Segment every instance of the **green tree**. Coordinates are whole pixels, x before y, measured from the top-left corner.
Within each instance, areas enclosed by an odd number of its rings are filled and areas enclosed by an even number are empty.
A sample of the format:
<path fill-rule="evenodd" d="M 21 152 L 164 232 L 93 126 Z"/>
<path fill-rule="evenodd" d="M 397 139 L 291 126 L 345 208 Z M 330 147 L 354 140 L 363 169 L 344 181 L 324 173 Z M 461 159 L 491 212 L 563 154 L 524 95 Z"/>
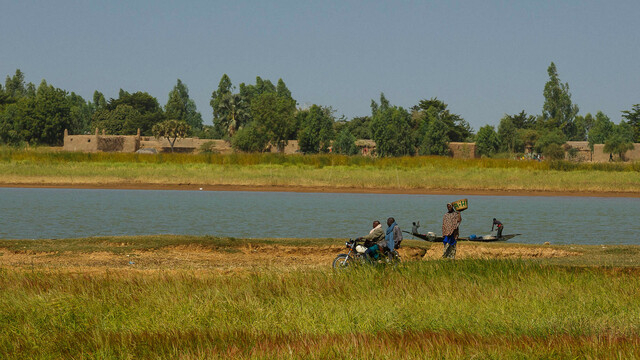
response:
<path fill-rule="evenodd" d="M 487 156 L 491 156 L 497 151 L 500 144 L 497 134 L 493 126 L 485 125 L 479 129 L 476 140 L 476 144 L 479 154 Z"/>
<path fill-rule="evenodd" d="M 595 119 L 589 112 L 584 116 L 579 116 L 581 115 L 576 116 L 574 123 L 575 133 L 570 140 L 577 141 L 584 141 L 588 140 L 588 134 L 590 130 L 594 125 Z"/>
<path fill-rule="evenodd" d="M 149 136 L 153 135 L 152 129 L 154 125 L 162 122 L 168 119 L 164 112 L 160 111 L 158 112 L 152 112 L 141 114 L 137 117 L 134 112 L 131 116 L 126 117 L 122 126 L 122 134 L 132 135 L 137 134 L 139 128 L 141 135 L 145 136 Z"/>
<path fill-rule="evenodd" d="M 596 114 L 594 123 L 588 133 L 588 138 L 589 146 L 592 152 L 594 149 L 594 144 L 604 144 L 606 140 L 611 134 L 614 128 L 614 125 L 606 115 L 599 110 Z"/>
<path fill-rule="evenodd" d="M 572 104 L 568 83 L 562 83 L 559 78 L 555 64 L 552 61 L 548 69 L 549 80 L 545 85 L 543 93 L 545 100 L 543 107 L 542 118 L 542 126 L 549 130 L 558 129 L 562 131 L 567 137 L 571 138 L 574 136 L 575 130 L 573 122 L 579 110 L 577 105 Z"/>
<path fill-rule="evenodd" d="M 262 128 L 258 126 L 256 122 L 252 122 L 239 130 L 231 140 L 232 147 L 236 150 L 247 152 L 264 152 L 269 141 L 266 132 Z"/>
<path fill-rule="evenodd" d="M 53 145 L 62 145 L 64 130 L 70 128 L 72 124 L 71 114 L 71 110 L 66 91 L 49 85 L 43 80 L 37 89 L 36 98 L 26 98 L 20 103 L 23 108 L 21 130 L 22 128 L 25 140 L 31 143 Z"/>
<path fill-rule="evenodd" d="M 107 104 L 104 95 L 100 92 L 96 90 L 95 89 L 93 96 L 93 105 L 96 110 L 106 108 Z"/>
<path fill-rule="evenodd" d="M 188 87 L 179 79 L 177 79 L 177 83 L 169 94 L 167 103 L 165 107 L 165 111 L 168 118 L 184 121 L 189 124 L 191 129 L 196 130 L 200 130 L 202 127 L 202 116 L 197 110 L 195 102 L 189 97 Z"/>
<path fill-rule="evenodd" d="M 172 153 L 174 152 L 174 145 L 177 139 L 186 137 L 190 130 L 190 126 L 184 121 L 172 120 L 164 121 L 153 126 L 152 131 L 154 135 L 157 139 L 163 138 L 167 139 L 170 145 Z"/>
<path fill-rule="evenodd" d="M 132 107 L 142 114 L 154 112 L 161 112 L 162 110 L 156 98 L 146 92 L 141 92 L 139 91 L 131 94 L 122 90 L 118 99 L 110 99 L 106 107 L 109 110 L 114 110 L 117 106 L 122 105 L 128 105 Z"/>
<path fill-rule="evenodd" d="M 295 100 L 279 96 L 274 92 L 269 92 L 260 95 L 251 102 L 251 115 L 256 124 L 263 133 L 267 135 L 267 139 L 272 145 L 276 146 L 279 152 L 283 152 L 290 136 L 295 130 L 295 119 L 294 115 L 295 109 Z"/>
<path fill-rule="evenodd" d="M 228 124 L 223 124 L 229 117 L 227 110 L 223 105 L 223 98 L 232 94 L 233 87 L 230 79 L 227 74 L 223 74 L 218 86 L 218 89 L 212 92 L 210 103 L 213 111 L 213 122 L 217 133 L 222 134 L 227 134 L 228 130 Z"/>
<path fill-rule="evenodd" d="M 514 119 L 510 116 L 505 114 L 500 121 L 497 134 L 500 144 L 500 151 L 506 151 L 512 153 L 517 151 L 518 140 L 518 127 L 514 123 Z"/>
<path fill-rule="evenodd" d="M 221 101 L 224 95 L 232 93 L 233 87 L 231 80 L 227 74 L 223 74 L 220 80 L 217 90 L 213 91 L 210 103 L 213 109 L 214 113 L 214 119 L 216 118 L 216 114 L 217 106 Z"/>
<path fill-rule="evenodd" d="M 5 91 L 7 95 L 13 98 L 17 99 L 26 95 L 26 89 L 25 85 L 24 74 L 20 69 L 16 69 L 14 76 L 12 77 L 7 76 L 5 82 Z"/>
<path fill-rule="evenodd" d="M 256 76 L 256 85 L 248 85 L 242 82 L 239 86 L 239 92 L 242 97 L 248 102 L 250 107 L 254 99 L 263 94 L 270 93 L 277 93 L 277 89 L 270 80 L 263 80 L 260 76 Z M 286 86 L 280 90 L 283 95 L 284 95 L 288 92 L 288 88 L 285 93 Z M 281 83 L 284 85 L 284 82 Z M 290 91 L 289 96 L 290 98 Z"/>
<path fill-rule="evenodd" d="M 560 160 L 564 159 L 565 152 L 562 146 L 556 143 L 551 143 L 544 147 L 542 154 L 548 159 L 553 160 Z"/>
<path fill-rule="evenodd" d="M 442 101 L 436 98 L 432 98 L 428 100 L 424 99 L 420 101 L 418 105 L 415 106 L 411 109 L 415 112 L 422 113 L 415 117 L 424 119 L 424 117 L 427 112 L 431 111 L 431 117 L 435 116 L 447 126 L 447 134 L 449 141 L 458 142 L 468 141 L 472 137 L 473 131 L 468 122 L 459 115 L 452 113 L 447 109 L 448 105 Z M 416 131 L 422 125 L 416 124 Z"/>
<path fill-rule="evenodd" d="M 429 110 L 423 125 L 425 135 L 422 139 L 419 150 L 420 155 L 450 155 L 450 150 L 448 145 L 449 141 L 449 126 L 438 116 L 436 111 L 433 108 L 430 112 Z"/>
<path fill-rule="evenodd" d="M 300 111 L 297 116 L 300 118 L 301 127 L 298 135 L 299 147 L 303 153 L 312 153 L 327 152 L 335 135 L 333 126 L 334 118 L 329 108 L 324 108 L 317 105 L 312 105 L 310 109 L 304 111 Z"/>
<path fill-rule="evenodd" d="M 608 153 L 617 154 L 619 159 L 623 161 L 625 160 L 624 155 L 628 150 L 634 150 L 633 139 L 633 129 L 630 124 L 622 120 L 619 125 L 613 125 L 611 132 L 605 141 L 603 150 Z"/>
<path fill-rule="evenodd" d="M 410 127 L 409 125 L 411 118 L 410 114 L 404 108 L 390 105 L 382 92 L 380 98 L 380 106 L 373 99 L 371 106 L 372 111 L 371 126 L 372 139 L 376 142 L 376 151 L 379 156 L 395 156 L 412 155 L 414 152 L 414 146 L 411 140 Z"/>
<path fill-rule="evenodd" d="M 217 131 L 215 127 L 211 125 L 203 125 L 202 129 L 198 130 L 199 131 L 194 131 L 193 136 L 197 137 L 201 139 L 219 139 L 222 137 L 221 136 Z"/>
<path fill-rule="evenodd" d="M 121 104 L 112 110 L 102 109 L 98 110 L 93 114 L 91 126 L 92 129 L 98 128 L 100 131 L 104 130 L 106 134 L 113 135 L 131 135 L 136 134 L 137 128 L 130 124 L 139 124 L 142 117 L 139 111 L 127 104 Z"/>
<path fill-rule="evenodd" d="M 277 83 L 276 90 L 276 92 L 279 96 L 287 98 L 293 99 L 292 95 L 290 91 L 287 87 L 283 80 L 280 78 Z"/>
<path fill-rule="evenodd" d="M 566 136 L 558 129 L 553 129 L 542 132 L 539 137 L 535 144 L 535 150 L 539 153 L 543 153 L 547 157 L 549 152 L 558 150 L 553 145 L 550 151 L 549 147 L 551 144 L 556 145 L 561 147 L 566 141 Z"/>
<path fill-rule="evenodd" d="M 0 139 L 3 143 L 16 144 L 23 142 L 56 146 L 62 144 L 64 129 L 70 129 L 74 127 L 76 118 L 71 112 L 76 100 L 81 102 L 81 98 L 74 94 L 70 97 L 65 90 L 50 86 L 44 79 L 35 91 L 33 84 L 29 83 L 25 89 L 24 82 L 24 76 L 20 70 L 16 70 L 16 74 L 12 77 L 7 77 L 6 87 L 2 90 L 0 108 Z"/>
<path fill-rule="evenodd" d="M 16 103 L 12 103 L 4 107 L 4 111 L 0 111 L 0 143 L 12 145 L 17 145 L 24 141 L 25 141 L 25 134 L 23 130 L 23 121 L 22 123 L 23 110 L 20 102 Z"/>
<path fill-rule="evenodd" d="M 168 100 L 165 106 L 165 112 L 168 118 L 173 119 L 180 121 L 185 121 L 186 117 L 186 105 L 178 92 L 174 88 L 169 94 Z"/>
<path fill-rule="evenodd" d="M 362 117 L 355 117 L 347 123 L 348 128 L 350 133 L 357 139 L 372 139 L 371 132 L 371 117 L 367 116 Z"/>
<path fill-rule="evenodd" d="M 94 112 L 94 108 L 92 104 L 86 101 L 80 96 L 73 92 L 67 97 L 70 104 L 71 127 L 68 129 L 71 134 L 83 134 L 90 131 L 90 126 L 91 118 Z"/>
<path fill-rule="evenodd" d="M 240 94 L 227 93 L 229 94 L 224 95 L 219 107 L 222 111 L 223 116 L 219 118 L 219 123 L 226 131 L 229 136 L 232 136 L 250 120 L 250 110 L 247 103 Z"/>
<path fill-rule="evenodd" d="M 519 129 L 517 132 L 518 143 L 517 141 L 515 151 L 518 152 L 523 152 L 525 149 L 525 147 L 532 149 L 538 140 L 540 136 L 540 134 L 537 130 L 533 129 Z"/>
<path fill-rule="evenodd" d="M 622 121 L 619 125 L 614 125 L 611 132 L 605 141 L 603 150 L 609 153 L 613 153 L 617 154 L 620 160 L 624 161 L 625 159 L 624 154 L 629 150 L 634 150 L 633 137 L 633 128 L 626 122 Z"/>
<path fill-rule="evenodd" d="M 603 149 L 604 152 L 608 153 L 617 154 L 620 160 L 625 161 L 624 154 L 628 151 L 634 149 L 634 143 L 624 141 L 621 137 L 617 135 L 613 135 L 608 138 L 605 142 Z"/>
<path fill-rule="evenodd" d="M 37 90 L 35 86 L 32 82 L 30 82 L 26 84 L 25 96 L 34 98 L 36 95 Z"/>
<path fill-rule="evenodd" d="M 358 154 L 358 149 L 356 145 L 356 137 L 352 134 L 350 132 L 348 128 L 343 128 L 337 136 L 333 144 L 332 148 L 334 153 L 342 154 L 347 155 L 354 155 Z"/>
<path fill-rule="evenodd" d="M 535 127 L 536 123 L 536 117 L 532 115 L 527 115 L 523 109 L 521 113 L 512 115 L 507 115 L 511 120 L 514 126 L 518 129 L 531 129 Z"/>
<path fill-rule="evenodd" d="M 640 104 L 633 105 L 631 110 L 622 111 L 623 115 L 621 116 L 626 119 L 627 119 L 627 123 L 631 126 L 633 133 L 633 142 L 640 142 Z"/>
<path fill-rule="evenodd" d="M 109 134 L 118 134 L 135 135 L 139 128 L 142 135 L 153 135 L 152 130 L 152 126 L 167 119 L 156 98 L 145 92 L 136 92 L 132 94 L 122 90 L 118 99 L 110 99 L 104 108 L 97 111 L 93 114 L 91 129 L 98 127 L 105 130 Z M 120 106 L 125 106 L 119 110 Z"/>

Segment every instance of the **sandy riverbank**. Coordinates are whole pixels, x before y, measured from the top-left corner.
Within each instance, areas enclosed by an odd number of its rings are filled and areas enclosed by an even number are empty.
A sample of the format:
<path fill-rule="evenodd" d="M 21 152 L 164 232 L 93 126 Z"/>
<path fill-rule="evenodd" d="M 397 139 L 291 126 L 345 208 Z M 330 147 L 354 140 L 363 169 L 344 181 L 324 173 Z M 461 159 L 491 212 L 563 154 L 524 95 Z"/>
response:
<path fill-rule="evenodd" d="M 359 193 L 382 194 L 410 194 L 433 195 L 469 195 L 492 196 L 563 196 L 586 197 L 625 197 L 640 198 L 640 192 L 596 191 L 557 191 L 535 190 L 502 190 L 480 189 L 463 190 L 459 189 L 419 189 L 367 188 L 345 187 L 319 187 L 297 186 L 279 186 L 267 185 L 263 186 L 245 185 L 219 185 L 197 184 L 169 184 L 147 183 L 117 182 L 115 183 L 79 183 L 75 184 L 69 183 L 0 183 L 0 187 L 11 188 L 49 188 L 80 189 L 105 189 L 128 190 L 171 190 L 194 191 L 236 191 L 271 192 L 329 193 Z"/>
<path fill-rule="evenodd" d="M 346 252 L 343 239 L 246 239 L 169 235 L 150 236 L 95 237 L 78 239 L 34 240 L 0 240 L 0 268 L 12 269 L 73 272 L 78 273 L 100 273 L 106 271 L 130 270 L 145 271 L 188 270 L 207 270 L 224 273 L 235 273 L 239 271 L 253 271 L 260 268 L 275 268 L 283 270 L 312 269 L 328 269 L 337 254 Z M 637 246 L 551 245 L 537 244 L 460 242 L 457 259 L 531 259 L 556 264 L 588 266 L 600 265 L 635 267 L 639 265 L 640 253 Z M 440 260 L 443 244 L 407 239 L 398 251 L 405 262 Z"/>

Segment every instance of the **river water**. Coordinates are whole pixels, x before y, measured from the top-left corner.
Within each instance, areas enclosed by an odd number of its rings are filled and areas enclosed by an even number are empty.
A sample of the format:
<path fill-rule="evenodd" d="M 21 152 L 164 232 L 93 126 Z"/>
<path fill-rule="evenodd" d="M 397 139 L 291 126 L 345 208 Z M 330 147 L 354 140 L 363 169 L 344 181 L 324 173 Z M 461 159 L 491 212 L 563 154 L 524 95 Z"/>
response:
<path fill-rule="evenodd" d="M 403 230 L 411 230 L 412 221 L 420 221 L 422 234 L 428 231 L 440 233 L 442 217 L 447 203 L 464 197 L 459 195 L 336 194 L 265 192 L 167 191 L 161 190 L 125 190 L 0 188 L 0 239 L 15 239 L 61 238 L 118 235 L 181 234 L 227 236 L 256 238 L 261 237 L 343 238 L 356 237 L 368 233 L 372 220 L 378 219 L 384 224 L 387 217 L 393 216 Z M 484 196 L 467 196 L 470 208 L 462 213 L 461 236 L 490 234 L 493 216 L 505 224 L 504 234 L 522 233 L 509 242 L 527 243 L 580 244 L 640 244 L 640 198 L 555 197 Z"/>

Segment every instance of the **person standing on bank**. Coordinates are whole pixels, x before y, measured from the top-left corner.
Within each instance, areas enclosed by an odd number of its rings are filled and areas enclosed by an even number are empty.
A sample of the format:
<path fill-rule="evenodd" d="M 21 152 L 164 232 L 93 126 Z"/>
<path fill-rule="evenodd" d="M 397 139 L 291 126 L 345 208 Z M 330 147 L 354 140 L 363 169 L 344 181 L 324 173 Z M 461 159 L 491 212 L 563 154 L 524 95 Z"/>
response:
<path fill-rule="evenodd" d="M 497 237 L 500 238 L 502 237 L 503 225 L 502 223 L 495 218 L 493 218 L 493 222 L 491 231 L 495 230 L 494 229 L 494 226 L 497 226 Z"/>
<path fill-rule="evenodd" d="M 455 259 L 456 251 L 457 240 L 459 233 L 458 229 L 461 222 L 462 221 L 460 213 L 455 211 L 451 203 L 447 204 L 447 213 L 444 214 L 443 218 L 442 231 L 444 239 L 443 242 L 444 243 L 443 258 Z"/>
<path fill-rule="evenodd" d="M 402 232 L 400 228 L 393 217 L 389 217 L 387 220 L 388 229 L 386 230 L 385 239 L 387 243 L 386 246 L 388 250 L 388 256 L 390 261 L 393 261 L 393 256 L 395 249 L 399 246 L 403 239 Z"/>

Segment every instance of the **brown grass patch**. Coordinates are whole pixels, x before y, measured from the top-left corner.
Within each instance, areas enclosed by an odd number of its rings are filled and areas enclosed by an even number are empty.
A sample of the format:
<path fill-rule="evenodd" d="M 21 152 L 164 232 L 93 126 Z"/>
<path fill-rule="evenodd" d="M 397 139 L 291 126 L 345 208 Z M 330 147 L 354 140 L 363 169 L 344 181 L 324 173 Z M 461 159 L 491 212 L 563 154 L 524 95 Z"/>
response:
<path fill-rule="evenodd" d="M 461 259 L 524 259 L 547 258 L 553 258 L 575 256 L 581 255 L 581 253 L 548 247 L 503 247 L 458 243 L 456 258 Z M 423 259 L 428 260 L 436 259 L 442 257 L 442 253 L 443 249 L 442 245 L 438 244 L 433 246 L 424 254 Z"/>
<path fill-rule="evenodd" d="M 180 350 L 180 358 L 188 359 L 203 358 L 301 358 L 317 359 L 332 358 L 340 359 L 363 358 L 383 359 L 394 358 L 408 359 L 439 358 L 509 358 L 514 357 L 525 358 L 534 357 L 551 358 L 612 357 L 639 356 L 640 337 L 636 335 L 615 335 L 611 334 L 583 335 L 513 336 L 494 335 L 486 336 L 458 332 L 442 331 L 438 332 L 430 330 L 368 334 L 361 333 L 316 335 L 300 334 L 272 335 L 247 331 L 233 334 L 224 334 L 213 329 L 208 331 L 187 331 L 169 334 L 147 332 L 132 334 L 106 334 L 101 341 L 113 348 L 120 348 L 128 344 L 139 344 L 134 352 L 144 353 L 150 348 L 170 353 L 176 349 L 189 349 L 189 351 Z"/>
<path fill-rule="evenodd" d="M 106 251 L 86 252 L 60 252 L 12 251 L 0 248 L 0 267 L 78 272 L 99 272 L 107 270 L 138 270 L 142 271 L 167 270 L 192 270 L 213 271 L 223 273 L 235 273 L 239 271 L 264 268 L 278 268 L 284 270 L 291 270 L 309 268 L 329 268 L 336 255 L 348 251 L 342 246 L 301 246 L 250 244 L 240 247 L 212 248 L 196 244 L 170 246 L 152 250 L 133 250 L 128 253 L 114 253 Z M 580 253 L 547 247 L 524 247 L 458 244 L 458 259 L 509 259 L 565 257 L 580 255 Z M 437 243 L 428 248 L 417 246 L 405 246 L 398 251 L 405 261 L 431 260 L 440 258 L 442 254 L 441 244 Z M 126 243 L 118 243 L 114 246 L 126 246 Z"/>

